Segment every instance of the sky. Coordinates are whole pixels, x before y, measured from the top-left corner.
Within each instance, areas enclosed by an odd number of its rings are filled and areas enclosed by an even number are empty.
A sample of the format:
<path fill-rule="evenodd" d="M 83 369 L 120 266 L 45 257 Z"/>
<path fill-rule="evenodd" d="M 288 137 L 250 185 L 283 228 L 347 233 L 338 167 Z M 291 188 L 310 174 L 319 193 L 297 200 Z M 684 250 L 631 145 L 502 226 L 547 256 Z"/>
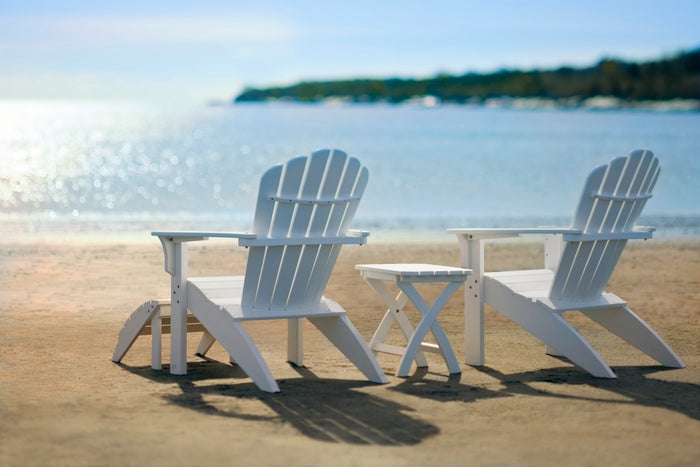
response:
<path fill-rule="evenodd" d="M 540 0 L 424 1 L 306 0 L 280 1 L 82 0 L 0 0 L 0 99 L 85 99 L 156 100 L 192 103 L 231 99 L 245 88 L 292 84 L 298 81 L 374 77 L 421 78 L 443 73 L 489 72 L 504 68 L 526 69 L 592 65 L 605 56 L 633 60 L 649 60 L 700 47 L 700 0 Z"/>

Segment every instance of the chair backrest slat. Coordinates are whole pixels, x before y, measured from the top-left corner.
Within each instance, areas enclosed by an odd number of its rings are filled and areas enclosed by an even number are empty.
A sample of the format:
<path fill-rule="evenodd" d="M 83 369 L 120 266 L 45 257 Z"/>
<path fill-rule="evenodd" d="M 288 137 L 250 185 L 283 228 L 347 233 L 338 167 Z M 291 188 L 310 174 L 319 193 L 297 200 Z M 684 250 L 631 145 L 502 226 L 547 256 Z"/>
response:
<path fill-rule="evenodd" d="M 600 295 L 608 281 L 626 245 L 626 239 L 604 240 L 585 240 L 585 233 L 622 233 L 632 231 L 644 205 L 649 198 L 659 173 L 658 160 L 650 151 L 639 150 L 632 152 L 629 156 L 617 158 L 609 163 L 593 170 L 587 179 L 572 224 L 572 229 L 581 230 L 584 234 L 584 241 L 569 241 L 565 243 L 559 264 L 550 291 L 550 298 L 557 301 L 582 302 Z"/>
<path fill-rule="evenodd" d="M 366 186 L 367 178 L 367 169 L 361 166 L 358 160 L 338 150 L 318 150 L 308 157 L 303 156 L 292 159 L 283 166 L 277 166 L 269 170 L 262 178 L 253 228 L 259 237 L 285 239 L 282 246 L 251 246 L 243 291 L 242 304 L 245 309 L 263 313 L 267 310 L 279 311 L 292 308 L 296 309 L 315 306 L 320 300 L 342 245 L 310 244 L 295 244 L 293 239 L 344 237 Z"/>
<path fill-rule="evenodd" d="M 364 192 L 368 179 L 368 171 L 362 168 L 357 159 L 349 159 L 343 168 L 342 179 L 337 182 L 337 197 L 350 199 L 347 203 L 334 205 L 332 209 L 328 214 L 328 219 L 324 228 L 324 235 L 329 236 L 339 236 L 348 230 L 360 201 L 357 195 Z M 313 285 L 316 289 L 306 291 L 313 302 L 320 300 L 340 251 L 342 245 L 324 245 L 319 247 L 316 259 L 316 269 L 309 279 L 309 284 Z"/>
<path fill-rule="evenodd" d="M 252 230 L 260 236 L 268 236 L 270 232 L 270 228 L 275 210 L 275 203 L 270 203 L 266 196 L 270 192 L 277 192 L 282 177 L 283 165 L 277 165 L 266 171 L 261 178 Z M 247 308 L 254 307 L 258 284 L 262 281 L 261 276 L 266 255 L 266 250 L 263 248 L 251 248 L 249 252 L 242 295 L 242 305 Z"/>
<path fill-rule="evenodd" d="M 613 200 L 614 205 L 618 206 L 615 224 L 612 228 L 612 232 L 622 232 L 629 231 L 634 228 L 644 206 L 649 198 L 658 178 L 659 170 L 658 158 L 654 157 L 649 151 L 636 151 L 631 154 L 625 176 L 625 184 L 620 187 L 627 189 L 627 194 L 622 194 L 623 189 L 618 189 L 617 194 L 618 198 L 624 196 L 628 200 Z M 589 286 L 592 294 L 601 294 L 626 245 L 627 240 L 611 240 L 606 243 L 604 253 L 601 260 L 601 269 L 605 272 L 592 278 Z"/>
<path fill-rule="evenodd" d="M 278 205 L 287 204 L 295 209 L 294 217 L 289 230 L 289 237 L 302 237 L 307 235 L 310 221 L 318 206 L 310 202 L 301 202 L 303 200 L 311 200 L 319 198 L 321 185 L 327 168 L 330 151 L 326 150 L 314 153 L 310 159 L 304 158 L 304 164 L 308 163 L 303 179 L 298 179 L 295 196 L 300 202 L 287 203 L 278 202 Z M 305 247 L 301 245 L 289 245 L 285 247 L 283 261 L 279 269 L 280 273 L 270 305 L 271 309 L 283 309 L 287 307 L 291 289 L 293 284 L 299 281 L 304 274 L 300 270 L 300 258 Z"/>
<path fill-rule="evenodd" d="M 274 292 L 277 286 L 286 247 L 280 246 L 264 247 L 264 256 L 253 303 L 255 307 L 269 307 Z M 277 187 L 269 186 L 264 188 L 272 190 L 274 194 L 284 197 L 294 198 L 298 196 L 300 185 L 306 171 L 306 157 L 295 157 L 283 166 L 283 170 Z M 273 206 L 270 222 L 266 229 L 261 231 L 261 235 L 266 235 L 270 237 L 284 237 L 288 236 L 296 208 L 296 204 L 271 202 L 268 191 L 263 194 L 262 189 L 259 198 L 263 198 L 263 203 L 269 204 Z M 264 211 L 266 220 L 270 208 L 266 207 Z M 246 276 L 245 284 L 249 282 Z M 244 295 L 247 290 L 244 285 Z M 247 298 L 245 304 L 249 304 Z M 253 222 L 257 224 L 257 219 Z"/>
<path fill-rule="evenodd" d="M 597 198 L 596 193 L 614 193 L 618 186 L 625 167 L 627 158 L 622 157 L 615 159 L 607 165 L 605 176 L 599 183 L 597 179 L 594 184 L 588 184 L 584 190 L 589 199 L 593 200 L 586 225 L 574 227 L 579 228 L 585 232 L 611 232 L 614 226 L 615 210 L 615 204 L 608 199 Z M 569 273 L 569 279 L 565 287 L 562 291 L 562 296 L 575 301 L 585 300 L 590 291 L 588 287 L 593 277 L 599 273 L 600 260 L 604 257 L 606 242 L 602 241 L 580 242 L 577 250 L 574 265 Z M 580 218 L 585 217 L 582 212 Z"/>

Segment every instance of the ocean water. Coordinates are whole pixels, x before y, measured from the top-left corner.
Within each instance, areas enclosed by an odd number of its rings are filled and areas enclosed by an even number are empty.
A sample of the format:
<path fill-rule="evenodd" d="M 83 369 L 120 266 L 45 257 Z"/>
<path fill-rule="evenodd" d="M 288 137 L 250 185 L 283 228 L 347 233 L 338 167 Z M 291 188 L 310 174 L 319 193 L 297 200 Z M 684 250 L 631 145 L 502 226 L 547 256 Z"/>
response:
<path fill-rule="evenodd" d="M 244 230 L 250 226 L 259 176 L 271 165 L 322 147 L 340 148 L 357 157 L 370 169 L 370 181 L 354 224 L 370 231 L 442 236 L 449 227 L 568 225 L 585 177 L 592 168 L 637 148 L 651 149 L 660 157 L 662 170 L 653 198 L 648 202 L 640 222 L 657 226 L 659 236 L 700 236 L 700 112 L 669 113 L 622 110 L 522 110 L 461 106 L 426 107 L 378 105 L 331 106 L 291 104 L 251 104 L 230 106 L 181 108 L 130 103 L 0 101 L 0 220 L 7 235 L 43 232 L 106 232 L 113 235 L 157 229 Z"/>

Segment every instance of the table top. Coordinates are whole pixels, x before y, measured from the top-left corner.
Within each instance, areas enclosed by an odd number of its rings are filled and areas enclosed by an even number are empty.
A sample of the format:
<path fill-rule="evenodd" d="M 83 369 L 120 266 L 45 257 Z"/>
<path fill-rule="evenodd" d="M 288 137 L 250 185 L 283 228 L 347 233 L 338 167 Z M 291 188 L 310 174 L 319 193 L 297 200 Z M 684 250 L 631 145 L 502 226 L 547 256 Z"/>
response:
<path fill-rule="evenodd" d="M 419 263 L 396 263 L 394 264 L 359 264 L 354 267 L 364 273 L 376 273 L 418 279 L 423 278 L 427 279 L 446 278 L 451 278 L 459 280 L 466 279 L 467 275 L 471 274 L 471 270 L 457 267 Z"/>

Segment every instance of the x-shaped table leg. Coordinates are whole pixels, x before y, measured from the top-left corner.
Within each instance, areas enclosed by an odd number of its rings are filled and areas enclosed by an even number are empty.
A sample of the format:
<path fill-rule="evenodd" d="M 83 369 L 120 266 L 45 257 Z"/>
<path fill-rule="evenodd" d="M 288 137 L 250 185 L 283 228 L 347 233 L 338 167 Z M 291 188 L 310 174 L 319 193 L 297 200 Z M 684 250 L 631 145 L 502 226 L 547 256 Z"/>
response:
<path fill-rule="evenodd" d="M 439 350 L 442 354 L 450 373 L 460 373 L 461 370 L 446 335 L 437 320 L 437 316 L 449 299 L 461 285 L 463 282 L 449 282 L 430 307 L 411 283 L 400 281 L 396 282 L 401 291 L 395 298 L 381 279 L 366 278 L 366 280 L 387 304 L 389 308 L 373 337 L 369 347 L 374 350 L 380 348 L 394 321 L 398 323 L 408 343 L 407 347 L 399 354 L 403 354 L 396 376 L 401 377 L 407 377 L 412 361 L 415 360 L 418 367 L 427 367 L 427 361 L 421 349 L 421 345 L 428 346 L 422 342 L 430 329 L 436 339 Z M 413 303 L 422 316 L 420 323 L 414 330 L 402 309 L 409 300 Z"/>
<path fill-rule="evenodd" d="M 413 303 L 423 317 L 418 325 L 409 341 L 404 355 L 400 363 L 396 376 L 401 377 L 407 377 L 411 363 L 426 335 L 429 329 L 433 333 L 450 373 L 462 373 L 446 335 L 437 320 L 438 314 L 450 298 L 462 284 L 461 282 L 449 282 L 430 307 L 428 305 L 412 284 L 400 281 L 396 283 Z"/>
<path fill-rule="evenodd" d="M 389 307 L 380 324 L 374 334 L 369 347 L 374 350 L 375 348 L 380 347 L 385 340 L 394 322 L 398 324 L 407 342 L 410 340 L 414 332 L 412 325 L 403 311 L 403 308 L 408 301 L 408 296 L 402 291 L 394 298 L 392 294 L 383 281 L 376 279 L 366 278 L 367 281 Z M 416 353 L 415 359 L 418 367 L 427 367 L 427 361 L 422 351 L 419 349 Z M 378 351 L 375 350 L 375 356 Z"/>

